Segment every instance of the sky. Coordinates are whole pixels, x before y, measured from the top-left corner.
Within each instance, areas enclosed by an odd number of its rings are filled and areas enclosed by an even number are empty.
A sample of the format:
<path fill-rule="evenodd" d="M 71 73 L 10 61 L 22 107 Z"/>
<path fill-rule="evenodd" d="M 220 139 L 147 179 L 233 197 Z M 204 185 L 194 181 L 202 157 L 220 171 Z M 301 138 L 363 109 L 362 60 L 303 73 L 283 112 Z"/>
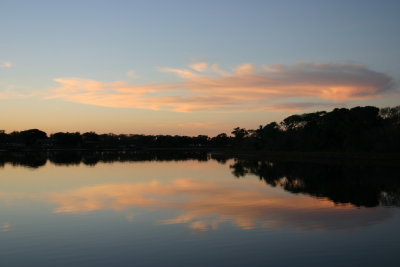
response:
<path fill-rule="evenodd" d="M 371 105 L 381 107 L 400 105 L 400 15 L 400 1 L 376 0 L 260 1 L 255 0 L 147 1 L 98 0 L 42 1 L 0 0 L 0 128 L 7 132 L 38 128 L 48 133 L 93 131 L 100 133 L 195 135 L 204 134 L 212 136 L 224 132 L 229 134 L 236 126 L 253 129 L 274 121 L 278 122 L 290 115 L 338 108 Z"/>

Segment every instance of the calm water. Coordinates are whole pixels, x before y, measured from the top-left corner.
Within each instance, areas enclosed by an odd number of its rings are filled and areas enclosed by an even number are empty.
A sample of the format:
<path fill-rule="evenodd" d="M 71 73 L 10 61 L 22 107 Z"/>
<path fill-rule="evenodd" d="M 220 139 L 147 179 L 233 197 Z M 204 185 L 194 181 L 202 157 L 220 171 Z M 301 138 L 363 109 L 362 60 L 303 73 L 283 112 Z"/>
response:
<path fill-rule="evenodd" d="M 320 164 L 281 162 L 228 158 L 203 154 L 176 153 L 172 155 L 96 154 L 59 154 L 19 154 L 1 155 L 0 163 L 0 266 L 294 266 L 398 266 L 400 243 L 400 179 L 397 167 L 353 164 L 340 165 L 331 163 Z"/>

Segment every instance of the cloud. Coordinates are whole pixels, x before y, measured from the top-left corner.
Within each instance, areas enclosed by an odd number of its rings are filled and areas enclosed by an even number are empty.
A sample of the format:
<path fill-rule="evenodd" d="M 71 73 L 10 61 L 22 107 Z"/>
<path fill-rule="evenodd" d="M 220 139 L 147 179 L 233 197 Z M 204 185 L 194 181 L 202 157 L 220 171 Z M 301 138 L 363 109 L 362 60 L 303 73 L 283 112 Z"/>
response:
<path fill-rule="evenodd" d="M 127 75 L 128 78 L 135 79 L 139 77 L 139 76 L 135 70 L 129 70 L 126 75 Z"/>
<path fill-rule="evenodd" d="M 256 68 L 253 64 L 249 63 L 248 63 L 241 65 L 236 68 L 235 70 L 235 74 L 238 76 L 244 76 L 251 75 L 256 72 Z"/>
<path fill-rule="evenodd" d="M 14 64 L 12 62 L 8 61 L 3 61 L 2 63 L 1 61 L 0 67 L 5 68 L 9 68 L 13 67 Z"/>
<path fill-rule="evenodd" d="M 193 72 L 192 70 L 181 69 L 171 68 L 166 67 L 164 68 L 159 68 L 159 71 L 163 72 L 167 72 L 174 73 L 184 79 L 192 80 L 196 79 L 201 78 L 201 75 Z"/>
<path fill-rule="evenodd" d="M 38 93 L 33 93 L 21 92 L 20 89 L 22 88 L 14 85 L 8 85 L 7 87 L 2 90 L 0 90 L 0 99 L 10 99 L 27 98 L 38 95 L 41 95 Z"/>
<path fill-rule="evenodd" d="M 190 67 L 191 68 L 196 71 L 198 72 L 202 72 L 206 71 L 208 67 L 208 63 L 206 62 L 196 62 L 198 63 L 191 64 Z"/>
<path fill-rule="evenodd" d="M 266 110 L 273 111 L 277 112 L 282 111 L 298 112 L 306 109 L 319 107 L 332 108 L 336 108 L 338 107 L 338 103 L 321 102 L 285 102 L 281 103 L 273 104 L 266 108 Z M 346 104 L 341 104 L 342 108 L 346 106 Z"/>
<path fill-rule="evenodd" d="M 60 85 L 52 93 L 50 97 L 86 104 L 114 107 L 135 108 L 183 112 L 206 111 L 275 110 L 300 110 L 312 106 L 336 104 L 352 100 L 364 100 L 378 97 L 392 92 L 394 88 L 393 79 L 388 75 L 371 70 L 362 65 L 350 64 L 332 64 L 326 63 L 320 64 L 307 62 L 290 65 L 278 64 L 258 67 L 250 63 L 240 65 L 230 72 L 224 71 L 216 64 L 209 64 L 205 61 L 190 65 L 190 69 L 166 68 L 159 68 L 160 71 L 176 74 L 180 80 L 173 82 L 160 82 L 149 84 L 134 84 L 122 81 L 104 82 L 79 78 L 58 78 L 54 80 Z"/>

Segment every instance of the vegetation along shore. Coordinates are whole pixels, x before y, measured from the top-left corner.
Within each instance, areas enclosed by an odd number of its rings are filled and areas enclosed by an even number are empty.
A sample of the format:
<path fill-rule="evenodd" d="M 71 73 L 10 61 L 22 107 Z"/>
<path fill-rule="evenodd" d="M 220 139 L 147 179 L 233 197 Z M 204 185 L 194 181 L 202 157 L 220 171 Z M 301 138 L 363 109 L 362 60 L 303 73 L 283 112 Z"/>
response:
<path fill-rule="evenodd" d="M 379 109 L 370 105 L 365 107 L 343 108 L 337 108 L 329 112 L 323 111 L 311 113 L 291 115 L 280 122 L 272 122 L 265 125 L 261 125 L 256 129 L 247 129 L 239 127 L 234 128 L 230 135 L 222 133 L 212 137 L 205 135 L 192 136 L 168 135 L 118 134 L 98 134 L 94 132 L 60 132 L 49 134 L 37 129 L 32 129 L 7 133 L 3 130 L 0 131 L 0 151 L 64 150 L 132 150 L 155 149 L 215 149 L 221 151 L 257 153 L 273 152 L 277 155 L 282 152 L 301 152 L 305 153 L 318 152 L 333 155 L 337 153 L 347 153 L 352 156 L 361 154 L 350 154 L 355 152 L 376 153 L 396 153 L 400 151 L 400 106 Z"/>

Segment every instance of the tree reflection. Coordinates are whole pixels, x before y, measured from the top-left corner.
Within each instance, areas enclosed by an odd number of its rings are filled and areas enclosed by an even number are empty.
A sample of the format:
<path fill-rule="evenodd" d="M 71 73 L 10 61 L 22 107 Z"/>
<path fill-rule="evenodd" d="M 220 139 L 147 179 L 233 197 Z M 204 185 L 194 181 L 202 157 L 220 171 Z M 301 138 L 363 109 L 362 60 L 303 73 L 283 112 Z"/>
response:
<path fill-rule="evenodd" d="M 281 162 L 236 159 L 234 164 L 231 165 L 232 173 L 237 177 L 242 177 L 248 174 L 256 175 L 262 180 L 273 187 L 280 186 L 285 190 L 294 193 L 302 193 L 321 198 L 327 198 L 338 204 L 343 203 L 348 203 L 358 206 L 372 207 L 380 205 L 389 205 L 400 206 L 400 175 L 397 167 L 390 165 L 385 166 L 379 165 L 353 164 L 337 164 Z"/>
<path fill-rule="evenodd" d="M 8 152 L 6 153 L 0 153 L 0 166 L 2 167 L 7 163 L 11 164 L 14 166 L 22 166 L 32 168 L 37 168 L 45 165 L 47 161 L 48 157 L 46 152 L 22 152 L 24 153 L 18 152 Z"/>
<path fill-rule="evenodd" d="M 45 165 L 48 160 L 55 165 L 78 165 L 82 163 L 89 166 L 93 166 L 100 162 L 126 162 L 149 161 L 179 161 L 188 160 L 207 161 L 209 158 L 209 154 L 204 151 L 172 151 L 168 150 L 152 151 L 80 151 L 66 151 L 56 151 L 18 152 L 6 152 L 0 153 L 0 167 L 4 166 L 7 163 L 32 168 L 38 168 Z"/>
<path fill-rule="evenodd" d="M 384 165 L 360 163 L 352 163 L 352 164 L 297 162 L 242 159 L 234 159 L 230 167 L 234 176 L 239 178 L 248 175 L 256 175 L 267 184 L 274 187 L 280 187 L 289 192 L 307 194 L 319 198 L 327 198 L 337 204 L 348 203 L 359 207 L 392 206 L 400 206 L 400 173 L 396 165 Z M 206 161 L 212 159 L 224 165 L 227 161 L 232 162 L 232 157 L 224 154 L 209 154 L 205 151 L 165 150 L 156 151 L 58 151 L 36 152 L 0 152 L 0 167 L 9 164 L 16 166 L 23 166 L 31 168 L 39 168 L 49 162 L 56 165 L 76 165 L 83 164 L 89 166 L 94 166 L 99 163 L 118 162 L 167 161 L 180 161 L 189 160 Z"/>

